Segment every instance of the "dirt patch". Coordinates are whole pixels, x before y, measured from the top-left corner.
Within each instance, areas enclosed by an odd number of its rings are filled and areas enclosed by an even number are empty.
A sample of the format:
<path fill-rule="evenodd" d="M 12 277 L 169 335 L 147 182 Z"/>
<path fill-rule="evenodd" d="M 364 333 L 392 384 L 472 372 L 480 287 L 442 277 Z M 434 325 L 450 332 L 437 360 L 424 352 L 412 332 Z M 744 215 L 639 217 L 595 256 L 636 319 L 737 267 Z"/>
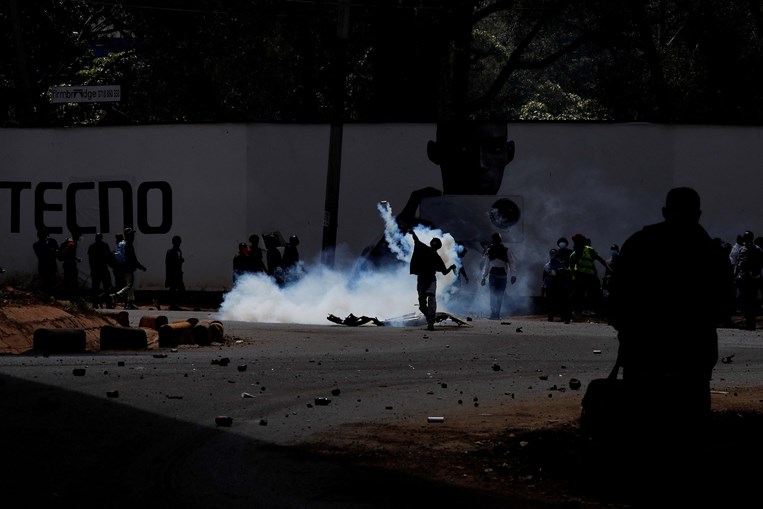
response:
<path fill-rule="evenodd" d="M 106 313 L 96 312 L 87 302 L 75 300 L 58 299 L 44 293 L 3 287 L 0 309 L 0 355 L 12 355 L 33 353 L 34 333 L 37 329 L 81 329 L 85 331 L 87 352 L 100 352 L 100 339 L 101 327 L 107 325 L 118 326 L 120 322 L 117 311 Z M 156 348 L 157 344 L 156 334 L 149 334 L 149 348 Z"/>
<path fill-rule="evenodd" d="M 655 497 L 659 481 L 644 485 L 639 478 L 625 476 L 622 456 L 618 450 L 603 450 L 581 433 L 578 424 L 579 408 L 574 402 L 537 400 L 518 404 L 512 414 L 513 425 L 509 428 L 493 423 L 505 421 L 484 416 L 462 417 L 440 424 L 414 422 L 395 425 L 358 424 L 345 425 L 316 439 L 305 447 L 316 453 L 364 465 L 398 471 L 430 481 L 439 481 L 478 491 L 495 493 L 519 507 L 556 508 L 584 507 L 593 508 L 640 506 L 639 496 Z M 763 388 L 741 388 L 727 393 L 713 395 L 713 428 L 704 438 L 701 456 L 710 493 L 703 492 L 701 479 L 686 479 L 687 484 L 697 496 L 724 503 L 741 504 L 754 499 L 761 468 L 751 463 L 763 452 L 763 439 L 758 430 L 763 418 L 759 412 L 763 398 Z M 657 452 L 655 462 L 638 466 L 644 472 L 653 472 L 662 460 Z M 676 480 L 683 474 L 680 469 L 669 474 Z M 652 498 L 646 507 L 660 506 Z M 687 500 L 686 495 L 676 492 L 676 497 Z"/>

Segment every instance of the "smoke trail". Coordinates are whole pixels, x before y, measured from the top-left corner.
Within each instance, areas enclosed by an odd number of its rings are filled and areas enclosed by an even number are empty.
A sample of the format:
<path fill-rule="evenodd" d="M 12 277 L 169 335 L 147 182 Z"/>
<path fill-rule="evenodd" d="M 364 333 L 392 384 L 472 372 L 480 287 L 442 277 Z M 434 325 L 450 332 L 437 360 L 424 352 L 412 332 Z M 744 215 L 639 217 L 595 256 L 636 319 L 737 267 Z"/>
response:
<path fill-rule="evenodd" d="M 400 231 L 397 223 L 392 214 L 391 206 L 385 200 L 377 204 L 377 209 L 382 217 L 385 226 L 384 237 L 392 253 L 396 255 L 397 259 L 403 262 L 409 263 L 413 250 L 413 239 Z M 459 254 L 464 248 L 457 244 L 450 233 L 444 233 L 438 229 L 432 229 L 419 224 L 413 229 L 421 241 L 427 244 L 435 237 L 439 237 L 442 242 L 442 247 L 438 251 L 445 263 L 446 267 L 455 263 L 460 270 L 461 264 Z"/>
<path fill-rule="evenodd" d="M 392 214 L 391 206 L 385 200 L 377 204 L 377 208 L 383 220 L 385 228 L 384 231 L 384 236 L 390 250 L 396 256 L 398 260 L 405 262 L 409 262 L 412 254 L 413 244 L 405 241 L 403 235 L 400 231 L 397 223 Z"/>
<path fill-rule="evenodd" d="M 385 226 L 384 237 L 393 253 L 400 263 L 384 269 L 365 269 L 350 271 L 335 270 L 318 263 L 304 267 L 300 278 L 283 287 L 279 287 L 267 274 L 254 274 L 241 277 L 231 291 L 225 295 L 220 310 L 221 319 L 274 323 L 329 324 L 327 317 L 332 314 L 343 319 L 349 315 L 373 317 L 385 321 L 417 312 L 416 277 L 409 274 L 409 264 L 413 249 L 413 239 L 399 230 L 388 203 L 382 201 L 377 206 Z M 458 255 L 460 248 L 451 235 L 419 225 L 414 229 L 421 241 L 427 243 L 436 236 L 440 238 L 443 245 L 438 252 L 444 260 L 446 267 L 455 263 L 459 269 L 462 263 Z M 451 273 L 446 276 L 438 275 L 438 309 L 446 311 L 452 293 L 451 288 L 457 277 Z"/>

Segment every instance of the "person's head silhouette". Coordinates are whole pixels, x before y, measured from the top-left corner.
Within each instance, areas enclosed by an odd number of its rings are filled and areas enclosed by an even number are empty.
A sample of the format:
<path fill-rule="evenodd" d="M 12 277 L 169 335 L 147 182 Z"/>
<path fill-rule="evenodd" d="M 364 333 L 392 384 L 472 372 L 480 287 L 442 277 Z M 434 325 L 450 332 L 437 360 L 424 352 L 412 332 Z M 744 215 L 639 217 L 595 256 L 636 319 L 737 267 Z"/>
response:
<path fill-rule="evenodd" d="M 699 194 L 693 189 L 688 187 L 678 187 L 670 190 L 667 195 L 665 205 L 662 209 L 663 216 L 666 222 L 678 225 L 686 225 L 697 224 L 701 215 L 700 202 Z"/>
<path fill-rule="evenodd" d="M 496 195 L 500 189 L 506 165 L 514 159 L 515 146 L 513 141 L 507 141 L 508 132 L 506 123 L 494 122 L 452 122 L 437 123 L 436 141 L 428 141 L 427 150 L 429 160 L 440 166 L 443 180 L 443 194 L 455 194 Z"/>

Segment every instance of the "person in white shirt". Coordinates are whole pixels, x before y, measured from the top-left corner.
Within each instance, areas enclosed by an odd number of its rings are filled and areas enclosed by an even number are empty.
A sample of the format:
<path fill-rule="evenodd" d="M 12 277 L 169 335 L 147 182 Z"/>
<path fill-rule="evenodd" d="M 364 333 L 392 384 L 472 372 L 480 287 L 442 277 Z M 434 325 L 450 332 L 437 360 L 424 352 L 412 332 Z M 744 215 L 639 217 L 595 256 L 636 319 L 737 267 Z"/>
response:
<path fill-rule="evenodd" d="M 490 319 L 496 320 L 500 318 L 503 297 L 509 280 L 513 286 L 517 279 L 514 259 L 511 253 L 507 247 L 503 245 L 501 235 L 497 232 L 492 234 L 491 241 L 485 252 L 485 258 L 481 283 L 484 287 L 487 281 L 490 291 L 490 302 L 491 312 Z"/>

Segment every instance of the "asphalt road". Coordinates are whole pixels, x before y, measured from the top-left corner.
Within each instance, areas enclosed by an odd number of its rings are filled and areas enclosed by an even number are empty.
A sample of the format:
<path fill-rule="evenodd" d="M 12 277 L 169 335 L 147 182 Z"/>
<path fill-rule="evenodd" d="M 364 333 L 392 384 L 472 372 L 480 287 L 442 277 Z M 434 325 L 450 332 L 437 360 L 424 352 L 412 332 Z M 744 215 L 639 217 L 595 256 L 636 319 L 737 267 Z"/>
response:
<path fill-rule="evenodd" d="M 19 507 L 35 507 L 46 503 L 84 507 L 126 507 L 147 501 L 185 507 L 337 508 L 419 507 L 423 504 L 449 507 L 461 497 L 474 497 L 449 487 L 435 486 L 406 495 L 406 479 L 334 463 L 302 453 L 297 446 L 320 434 L 338 432 L 348 423 L 427 422 L 427 417 L 441 417 L 452 423 L 472 413 L 499 414 L 510 421 L 512 405 L 517 401 L 554 397 L 579 401 L 589 380 L 607 375 L 616 357 L 615 331 L 605 324 L 559 323 L 507 317 L 504 321 L 475 320 L 462 327 L 450 321 L 439 323 L 433 333 L 414 327 L 275 324 L 224 322 L 224 335 L 239 339 L 230 346 L 74 355 L 0 356 L 0 431 L 5 439 L 0 487 L 8 496 L 19 495 Z M 720 353 L 732 361 L 718 363 L 713 380 L 714 391 L 760 384 L 763 367 L 763 343 L 760 332 L 721 329 Z M 171 321 L 189 318 L 216 318 L 215 313 L 163 312 Z M 505 504 L 486 495 L 481 507 Z M 143 311 L 131 311 L 131 324 L 137 324 Z M 572 378 L 581 381 L 581 390 L 570 389 Z"/>

